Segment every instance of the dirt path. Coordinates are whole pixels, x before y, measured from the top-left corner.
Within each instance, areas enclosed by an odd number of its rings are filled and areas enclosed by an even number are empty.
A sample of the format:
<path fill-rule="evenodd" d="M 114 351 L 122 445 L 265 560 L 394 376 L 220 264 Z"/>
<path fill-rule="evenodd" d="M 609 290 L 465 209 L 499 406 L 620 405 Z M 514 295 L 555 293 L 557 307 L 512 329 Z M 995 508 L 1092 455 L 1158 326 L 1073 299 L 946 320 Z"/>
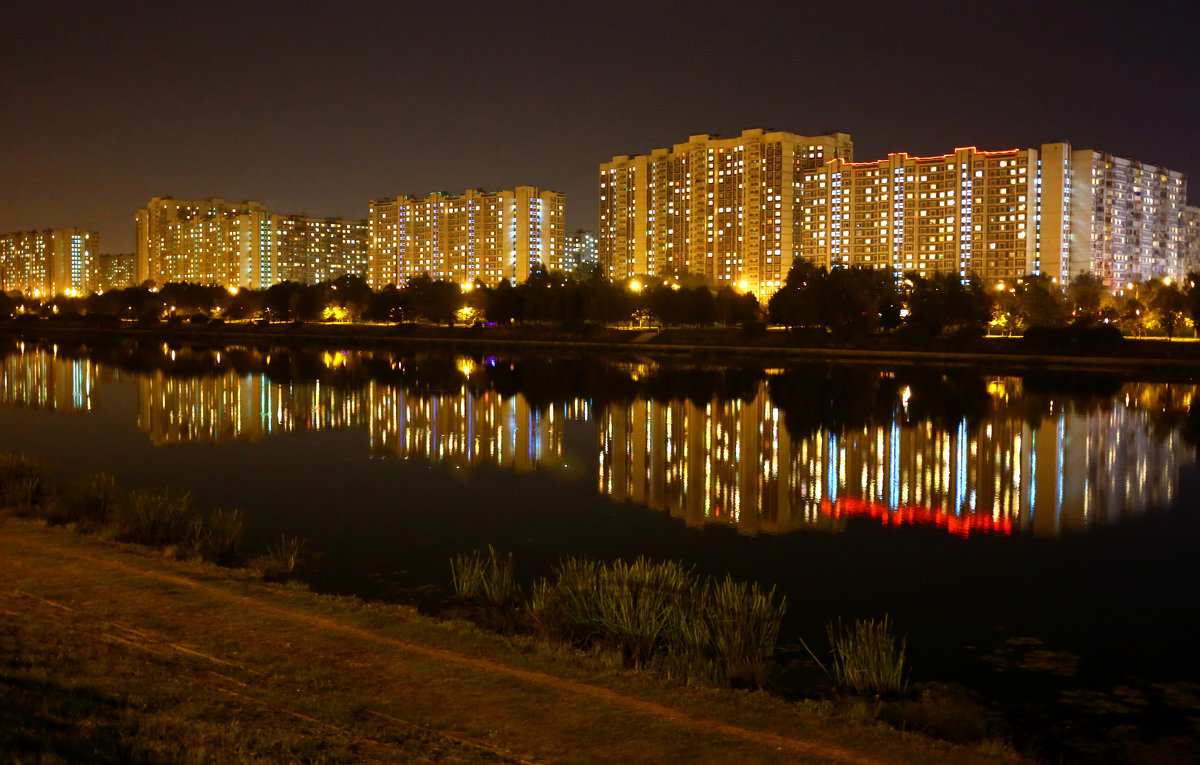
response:
<path fill-rule="evenodd" d="M 408 761 L 413 747 L 440 741 L 456 748 L 455 762 L 476 756 L 515 762 L 690 761 L 879 763 L 963 760 L 921 744 L 897 754 L 890 744 L 857 749 L 828 739 L 856 735 L 844 731 L 823 738 L 794 735 L 802 720 L 764 720 L 772 731 L 735 722 L 694 712 L 695 702 L 673 706 L 591 683 L 389 633 L 394 630 L 363 625 L 341 613 L 327 614 L 311 606 L 317 596 L 262 588 L 199 573 L 157 558 L 132 554 L 62 533 L 16 527 L 0 527 L 0 607 L 8 618 L 73 619 L 76 626 L 100 619 L 103 640 L 119 647 L 204 665 L 192 682 L 242 704 L 266 708 L 270 714 L 301 721 L 316 734 L 346 738 L 367 760 Z M 329 705 L 278 687 L 298 682 L 324 685 L 323 695 L 339 700 Z M 392 748 L 379 729 L 407 731 L 401 749 Z M 320 675 L 306 680 L 303 666 Z M 437 631 L 425 624 L 418 632 Z"/>

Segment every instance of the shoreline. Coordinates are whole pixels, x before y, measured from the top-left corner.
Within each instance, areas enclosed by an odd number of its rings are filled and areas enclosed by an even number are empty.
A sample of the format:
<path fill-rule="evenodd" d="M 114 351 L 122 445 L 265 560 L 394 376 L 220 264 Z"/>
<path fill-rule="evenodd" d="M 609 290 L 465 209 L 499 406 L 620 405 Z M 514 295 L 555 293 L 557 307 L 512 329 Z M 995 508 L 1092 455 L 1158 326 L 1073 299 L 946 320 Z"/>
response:
<path fill-rule="evenodd" d="M 1200 342 L 1186 340 L 1126 339 L 1106 352 L 1075 348 L 1047 350 L 1032 348 L 1019 337 L 985 337 L 968 344 L 941 340 L 935 348 L 914 348 L 888 336 L 871 336 L 854 343 L 804 343 L 792 333 L 778 328 L 752 337 L 737 329 L 615 328 L 591 326 L 576 330 L 546 326 L 488 327 L 450 327 L 416 324 L 399 325 L 296 323 L 199 325 L 171 324 L 98 326 L 88 322 L 44 322 L 0 322 L 0 335 L 20 339 L 70 340 L 84 342 L 103 340 L 139 340 L 217 344 L 266 344 L 371 350 L 438 346 L 467 353 L 494 350 L 531 351 L 578 351 L 657 357 L 689 356 L 700 361 L 747 361 L 773 364 L 806 361 L 836 363 L 929 364 L 1002 370 L 1026 371 L 1200 374 Z"/>
<path fill-rule="evenodd" d="M 0 515 L 0 549 L 11 564 L 0 575 L 0 605 L 11 617 L 4 630 L 5 646 L 37 672 L 36 688 L 22 678 L 0 692 L 11 725 L 0 730 L 0 748 L 28 754 L 82 754 L 112 762 L 137 755 L 171 759 L 200 747 L 211 756 L 251 751 L 270 758 L 384 762 L 442 761 L 448 751 L 456 762 L 654 761 L 739 762 L 794 762 L 797 757 L 836 762 L 1028 762 L 995 738 L 963 745 L 916 735 L 874 722 L 869 711 L 840 710 L 827 704 L 790 702 L 767 694 L 687 685 L 609 666 L 593 657 L 550 651 L 458 622 L 422 616 L 407 608 L 263 583 L 239 569 L 174 559 L 150 548 L 122 544 Z"/>

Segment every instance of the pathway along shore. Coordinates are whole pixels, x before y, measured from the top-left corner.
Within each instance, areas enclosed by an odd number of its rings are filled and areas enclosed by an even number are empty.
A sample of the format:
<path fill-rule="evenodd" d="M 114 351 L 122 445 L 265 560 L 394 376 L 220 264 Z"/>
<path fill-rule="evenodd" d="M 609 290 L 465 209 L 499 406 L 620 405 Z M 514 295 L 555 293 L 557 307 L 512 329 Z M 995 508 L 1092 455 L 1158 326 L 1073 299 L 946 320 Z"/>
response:
<path fill-rule="evenodd" d="M 0 521 L 0 749 L 20 761 L 212 761 L 243 759 L 377 762 L 662 763 L 939 763 L 998 762 L 996 757 L 883 728 L 847 723 L 762 694 L 673 687 L 635 673 L 601 671 L 584 662 L 511 643 L 461 624 L 435 622 L 398 607 L 334 598 L 256 582 L 249 573 L 169 560 L 155 553 L 10 519 Z"/>

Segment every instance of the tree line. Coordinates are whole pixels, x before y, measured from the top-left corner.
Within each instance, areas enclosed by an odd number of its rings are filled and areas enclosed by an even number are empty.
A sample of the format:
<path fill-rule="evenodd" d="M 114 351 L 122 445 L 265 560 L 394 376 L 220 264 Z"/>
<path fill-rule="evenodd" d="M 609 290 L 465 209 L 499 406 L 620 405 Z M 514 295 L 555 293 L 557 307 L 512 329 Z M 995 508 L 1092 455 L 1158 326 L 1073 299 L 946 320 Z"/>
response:
<path fill-rule="evenodd" d="M 147 284 L 78 297 L 58 296 L 51 300 L 35 300 L 16 293 L 0 293 L 0 317 L 113 317 L 145 321 L 271 321 L 428 322 L 440 324 L 636 324 L 648 326 L 779 326 L 845 338 L 882 332 L 907 333 L 912 339 L 980 335 L 988 329 L 1014 335 L 1042 328 L 1091 327 L 1115 328 L 1125 335 L 1162 334 L 1171 337 L 1200 317 L 1200 275 L 1190 275 L 1182 284 L 1166 279 L 1127 284 L 1113 291 L 1098 277 L 1083 273 L 1064 288 L 1043 274 L 1006 281 L 963 279 L 955 272 L 927 275 L 907 273 L 898 282 L 889 271 L 853 267 L 830 269 L 801 260 L 793 264 L 783 285 L 763 307 L 754 296 L 726 285 L 715 289 L 694 276 L 637 277 L 617 282 L 601 277 L 537 270 L 522 284 L 464 285 L 423 274 L 398 287 L 392 284 L 375 291 L 360 276 L 348 275 L 314 285 L 288 281 L 260 290 L 227 288 L 187 283 Z"/>

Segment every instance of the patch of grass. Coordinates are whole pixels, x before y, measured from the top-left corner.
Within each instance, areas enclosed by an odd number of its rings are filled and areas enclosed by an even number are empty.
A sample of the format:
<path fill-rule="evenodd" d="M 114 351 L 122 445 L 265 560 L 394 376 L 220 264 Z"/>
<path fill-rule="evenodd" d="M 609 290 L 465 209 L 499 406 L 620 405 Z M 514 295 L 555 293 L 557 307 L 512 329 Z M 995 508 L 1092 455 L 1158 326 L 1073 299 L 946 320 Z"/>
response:
<path fill-rule="evenodd" d="M 894 638 L 887 615 L 881 620 L 856 620 L 848 627 L 839 620 L 835 623 L 827 623 L 826 632 L 830 647 L 830 664 L 828 669 L 806 645 L 801 642 L 812 657 L 838 687 L 851 689 L 857 694 L 878 697 L 902 693 L 907 684 L 904 674 L 906 640 Z"/>
<path fill-rule="evenodd" d="M 279 541 L 268 548 L 267 553 L 257 558 L 251 562 L 251 566 L 259 570 L 264 578 L 270 581 L 287 581 L 294 572 L 300 558 L 305 542 L 300 538 L 281 535 Z"/>
<path fill-rule="evenodd" d="M 653 667 L 691 679 L 755 687 L 766 686 L 786 601 L 776 601 L 774 590 L 764 592 L 756 586 L 738 582 L 729 577 L 722 581 L 702 580 L 691 569 L 672 561 L 654 563 L 642 557 L 631 563 L 619 560 L 608 565 L 573 556 L 559 563 L 552 579 L 541 579 L 533 586 L 527 607 L 529 625 L 542 639 L 620 654 L 625 667 Z"/>
<path fill-rule="evenodd" d="M 515 582 L 512 554 L 501 555 L 489 544 L 486 554 L 481 550 L 454 556 L 451 561 L 452 585 L 456 595 L 461 598 L 497 608 L 508 608 L 520 599 L 520 589 Z"/>
<path fill-rule="evenodd" d="M 776 602 L 774 587 L 767 591 L 760 590 L 756 583 L 737 582 L 727 575 L 723 581 L 708 583 L 700 612 L 703 618 L 705 642 L 696 648 L 709 651 L 726 681 L 751 687 L 764 687 L 768 681 L 783 616 L 786 611 L 786 597 Z"/>
<path fill-rule="evenodd" d="M 0 507 L 10 507 L 19 515 L 40 519 L 52 525 L 72 525 L 77 531 L 100 534 L 124 542 L 174 551 L 181 556 L 198 556 L 207 561 L 228 565 L 236 562 L 244 531 L 244 515 L 238 510 L 202 510 L 195 507 L 189 492 L 174 489 L 129 491 L 119 486 L 114 476 L 100 471 L 72 481 L 52 491 L 47 482 L 48 470 L 42 461 L 24 455 L 0 452 Z"/>
<path fill-rule="evenodd" d="M 189 541 L 192 547 L 205 560 L 225 565 L 231 565 L 237 558 L 244 532 L 244 514 L 238 509 L 229 510 L 217 509 L 203 515 L 193 518 L 189 527 Z"/>
<path fill-rule="evenodd" d="M 112 520 L 114 537 L 119 541 L 156 547 L 181 544 L 195 538 L 193 527 L 198 514 L 193 506 L 190 492 L 170 489 L 160 491 L 146 490 L 130 491 L 114 509 Z"/>
<path fill-rule="evenodd" d="M 46 492 L 49 473 L 48 467 L 42 460 L 22 454 L 7 452 L 0 452 L 0 508 L 11 508 L 19 514 L 30 514 L 33 508 L 41 504 Z"/>
<path fill-rule="evenodd" d="M 481 550 L 454 556 L 451 561 L 452 587 L 459 600 L 476 610 L 467 616 L 492 629 L 507 633 L 513 632 L 519 622 L 519 608 L 521 593 L 515 579 L 512 554 L 500 555 L 490 544 L 486 552 Z"/>
<path fill-rule="evenodd" d="M 118 485 L 114 476 L 108 473 L 96 472 L 70 482 L 57 491 L 55 500 L 47 510 L 46 517 L 48 522 L 58 524 L 74 523 L 82 531 L 95 531 L 107 525 L 114 516 L 117 508 L 126 500 L 128 493 Z"/>

